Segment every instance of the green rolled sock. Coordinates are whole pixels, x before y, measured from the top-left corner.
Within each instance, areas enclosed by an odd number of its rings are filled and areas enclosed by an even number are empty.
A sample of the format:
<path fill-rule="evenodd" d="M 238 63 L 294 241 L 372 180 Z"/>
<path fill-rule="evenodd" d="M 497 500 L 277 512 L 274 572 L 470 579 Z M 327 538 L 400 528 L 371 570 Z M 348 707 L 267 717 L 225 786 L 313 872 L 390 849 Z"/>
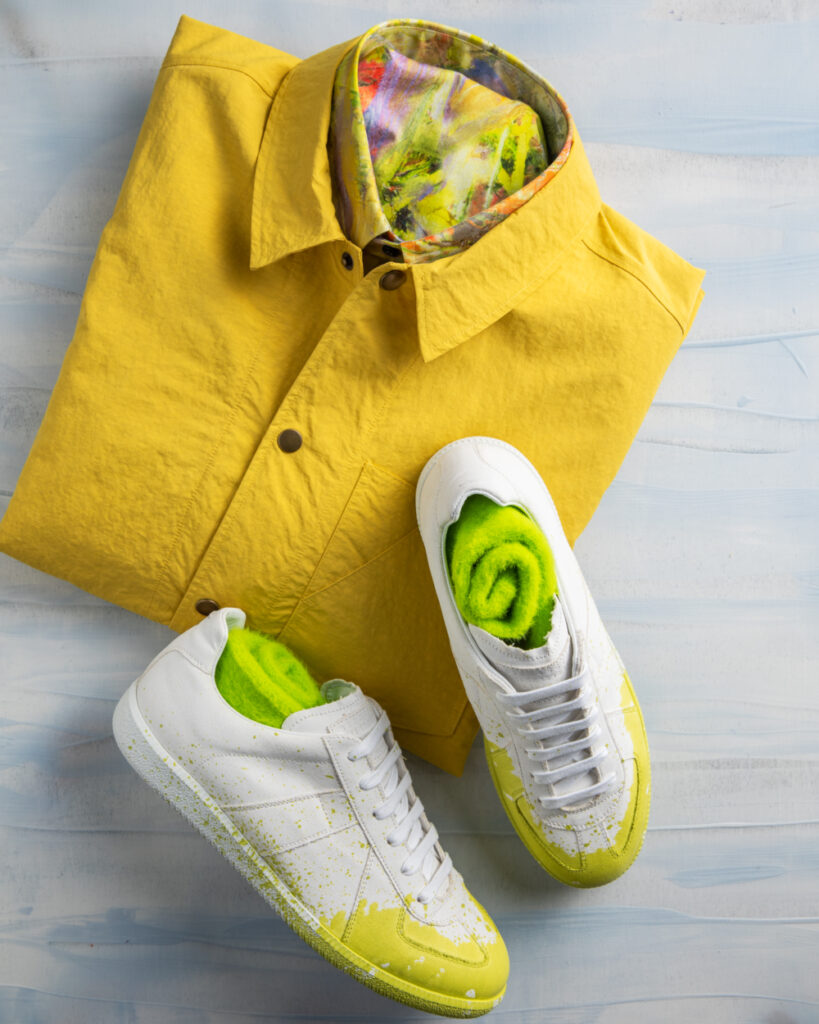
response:
<path fill-rule="evenodd" d="M 528 514 L 514 506 L 501 506 L 485 495 L 473 494 L 465 500 L 458 520 L 447 529 L 445 544 L 448 569 L 457 606 L 465 620 L 516 646 L 529 649 L 541 646 L 548 635 L 557 587 L 554 561 L 545 536 Z"/>
<path fill-rule="evenodd" d="M 245 716 L 266 725 L 280 727 L 287 716 L 296 711 L 327 703 L 318 686 L 302 662 L 285 645 L 264 633 L 246 628 L 229 629 L 226 645 L 217 663 L 215 675 L 216 686 L 228 704 Z"/>

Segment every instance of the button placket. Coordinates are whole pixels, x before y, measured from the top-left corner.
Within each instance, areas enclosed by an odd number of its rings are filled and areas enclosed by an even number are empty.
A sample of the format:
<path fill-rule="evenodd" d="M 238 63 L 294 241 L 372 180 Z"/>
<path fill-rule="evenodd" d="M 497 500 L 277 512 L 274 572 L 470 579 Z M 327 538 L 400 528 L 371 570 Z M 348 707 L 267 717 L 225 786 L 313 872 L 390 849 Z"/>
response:
<path fill-rule="evenodd" d="M 233 593 L 264 592 L 268 629 L 286 621 L 322 555 L 335 522 L 354 485 L 367 451 L 358 440 L 365 437 L 374 418 L 383 412 L 385 398 L 400 379 L 405 366 L 416 357 L 415 334 L 406 318 L 404 298 L 372 303 L 375 281 L 342 269 L 339 250 L 334 256 L 336 271 L 352 285 L 276 409 L 203 556 L 172 618 L 172 628 L 180 631 L 192 625 L 191 614 L 204 593 L 212 592 L 215 578 Z M 327 510 L 314 551 L 310 531 L 304 531 L 305 553 L 298 544 L 290 547 L 283 560 L 265 534 L 247 530 L 243 524 L 265 520 L 271 509 L 270 475 L 275 472 L 278 478 L 276 489 L 292 506 L 304 505 L 299 517 L 307 524 L 317 518 L 312 494 L 320 490 Z M 329 436 L 324 423 L 350 420 L 347 392 L 337 386 L 340 379 L 355 379 L 364 375 L 370 383 L 355 410 L 356 431 Z M 379 321 L 376 329 L 357 332 L 351 345 L 349 303 L 369 311 Z M 224 579 L 226 565 L 232 564 L 233 535 L 242 535 L 242 572 Z M 292 459 L 282 446 L 289 436 L 300 456 Z M 315 395 L 320 394 L 326 407 L 316 408 Z M 396 345 L 397 339 L 406 332 L 406 344 Z M 326 453 L 333 452 L 331 470 Z M 274 470 L 273 458 L 282 461 Z M 297 423 L 301 430 L 286 425 Z"/>

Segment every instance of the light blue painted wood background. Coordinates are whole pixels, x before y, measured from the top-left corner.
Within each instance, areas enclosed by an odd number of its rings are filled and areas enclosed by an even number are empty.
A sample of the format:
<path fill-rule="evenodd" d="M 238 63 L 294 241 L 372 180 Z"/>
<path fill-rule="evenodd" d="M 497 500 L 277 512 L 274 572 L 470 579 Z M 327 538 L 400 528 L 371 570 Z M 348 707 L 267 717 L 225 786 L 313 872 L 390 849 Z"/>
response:
<path fill-rule="evenodd" d="M 654 755 L 655 796 L 646 844 L 634 868 L 618 883 L 589 893 L 565 889 L 540 872 L 515 838 L 495 798 L 477 746 L 460 780 L 410 759 L 417 787 L 455 860 L 506 936 L 513 964 L 510 989 L 495 1019 L 528 1024 L 635 1023 L 808 1024 L 819 1021 L 819 341 L 819 5 L 809 0 L 453 1 L 443 4 L 313 2 L 74 2 L 0 3 L 0 513 L 14 487 L 71 338 L 86 277 L 102 227 L 113 208 L 162 56 L 182 12 L 305 57 L 391 16 L 423 17 L 477 32 L 534 65 L 559 89 L 575 115 L 605 200 L 707 271 L 705 301 L 616 480 L 576 549 L 639 693 Z M 173 633 L 0 554 L 0 836 L 0 1022 L 234 1024 L 249 1021 L 406 1021 L 425 1017 L 370 993 L 324 962 L 289 931 L 219 855 L 132 773 L 112 743 L 110 719 L 117 696 Z"/>

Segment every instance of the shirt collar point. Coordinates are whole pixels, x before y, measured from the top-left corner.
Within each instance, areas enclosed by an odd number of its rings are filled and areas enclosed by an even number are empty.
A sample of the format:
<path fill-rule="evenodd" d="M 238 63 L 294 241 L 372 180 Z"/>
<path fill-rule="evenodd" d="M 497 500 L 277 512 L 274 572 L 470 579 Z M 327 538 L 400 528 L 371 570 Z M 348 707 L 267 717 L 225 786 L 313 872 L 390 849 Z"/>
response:
<path fill-rule="evenodd" d="M 258 246 L 251 246 L 249 261 L 249 270 L 256 270 L 265 266 L 271 262 L 266 253 L 262 252 Z"/>
<path fill-rule="evenodd" d="M 429 363 L 441 355 L 456 348 L 471 336 L 471 332 L 445 333 L 438 327 L 433 331 L 427 331 L 423 329 L 419 320 L 418 331 L 418 342 L 421 355 L 425 363 Z"/>

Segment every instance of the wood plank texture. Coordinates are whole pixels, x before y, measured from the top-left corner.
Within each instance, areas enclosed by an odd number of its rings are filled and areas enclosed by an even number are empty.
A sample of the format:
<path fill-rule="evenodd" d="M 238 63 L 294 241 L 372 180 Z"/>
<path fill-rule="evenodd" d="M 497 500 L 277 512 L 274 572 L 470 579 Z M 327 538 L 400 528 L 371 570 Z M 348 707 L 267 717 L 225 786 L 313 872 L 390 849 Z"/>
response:
<path fill-rule="evenodd" d="M 576 549 L 610 631 L 632 675 L 645 715 L 654 766 L 654 796 L 648 837 L 634 869 L 612 886 L 582 893 L 552 882 L 528 857 L 499 807 L 477 744 L 459 780 L 410 757 L 415 783 L 454 860 L 505 935 L 513 964 L 509 992 L 493 1019 L 525 1024 L 688 1024 L 815 1024 L 819 1019 L 819 120 L 819 4 L 812 0 L 451 1 L 446 4 L 202 0 L 184 12 L 305 57 L 388 17 L 421 17 L 470 30 L 505 47 L 542 72 L 564 96 L 578 123 L 604 200 L 707 271 L 704 301 L 691 334 L 673 363 L 627 457 Z M 113 744 L 110 714 L 124 687 L 174 634 L 0 554 L 0 1023 L 235 1024 L 248 1021 L 407 1021 L 427 1018 L 359 987 L 301 943 L 217 853 L 135 776 Z M 74 328 L 94 248 L 117 197 L 155 76 L 181 11 L 159 1 L 11 1 L 0 6 L 0 509 L 3 513 L 37 429 Z"/>

